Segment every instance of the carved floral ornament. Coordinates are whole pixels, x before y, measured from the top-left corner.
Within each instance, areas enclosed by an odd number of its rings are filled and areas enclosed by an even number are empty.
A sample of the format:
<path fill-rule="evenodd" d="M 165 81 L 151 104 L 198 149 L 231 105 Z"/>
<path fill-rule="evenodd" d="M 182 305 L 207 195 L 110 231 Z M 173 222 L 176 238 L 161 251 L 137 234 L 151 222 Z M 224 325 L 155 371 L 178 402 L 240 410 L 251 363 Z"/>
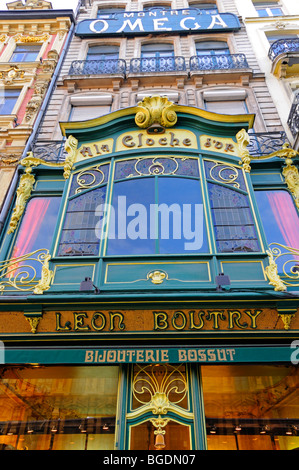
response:
<path fill-rule="evenodd" d="M 19 66 L 13 66 L 8 69 L 8 70 L 0 72 L 0 80 L 3 81 L 4 84 L 11 84 L 15 81 L 17 80 L 21 80 L 24 78 L 25 72 L 24 70 L 21 70 L 17 67 Z"/>
<path fill-rule="evenodd" d="M 28 36 L 19 33 L 18 34 L 14 36 L 14 38 L 15 42 L 26 43 L 36 43 L 43 42 L 47 41 L 50 37 L 51 36 L 47 33 L 46 33 L 42 35 L 35 35 L 31 34 L 27 35 Z"/>

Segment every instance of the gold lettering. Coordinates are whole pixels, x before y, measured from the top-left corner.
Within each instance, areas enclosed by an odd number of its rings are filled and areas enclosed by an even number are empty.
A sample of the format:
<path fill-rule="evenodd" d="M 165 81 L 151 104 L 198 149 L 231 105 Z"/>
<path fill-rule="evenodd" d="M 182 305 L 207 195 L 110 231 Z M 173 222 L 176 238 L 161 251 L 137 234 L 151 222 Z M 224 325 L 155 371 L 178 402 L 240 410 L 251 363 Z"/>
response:
<path fill-rule="evenodd" d="M 174 313 L 172 320 L 172 324 L 175 329 L 180 330 L 184 329 L 186 325 L 187 319 L 186 321 L 186 317 L 184 313 L 180 311 L 178 311 Z M 176 319 L 179 318 L 180 316 L 182 320 L 182 324 L 180 326 L 176 323 Z"/>
<path fill-rule="evenodd" d="M 84 319 L 88 317 L 87 316 L 86 312 L 74 312 L 74 330 L 77 331 L 87 331 L 90 329 L 88 325 L 84 325 Z"/>
<path fill-rule="evenodd" d="M 219 329 L 219 327 L 218 316 L 221 320 L 225 320 L 225 315 L 224 317 L 223 311 L 211 311 L 213 312 L 208 312 L 207 319 L 209 321 L 213 319 L 214 320 L 213 329 Z"/>
<path fill-rule="evenodd" d="M 242 329 L 246 329 L 248 326 L 248 324 L 246 323 L 240 324 L 240 322 L 239 321 L 242 315 L 241 312 L 236 310 L 237 311 L 228 311 L 229 317 L 229 324 L 228 328 L 231 329 L 235 328 L 234 327 L 234 323 L 238 328 Z"/>
<path fill-rule="evenodd" d="M 188 146 L 190 146 L 192 142 L 191 141 L 189 138 L 187 138 L 183 140 L 183 145 Z"/>
<path fill-rule="evenodd" d="M 198 325 L 197 326 L 194 322 L 194 316 L 195 312 L 194 311 L 190 311 L 189 313 L 190 317 L 190 329 L 201 329 L 204 325 L 204 321 L 202 317 L 206 313 L 202 311 L 197 313 L 200 321 Z"/>
<path fill-rule="evenodd" d="M 168 320 L 167 322 L 168 317 L 166 313 L 164 312 L 153 312 L 154 316 L 154 330 L 163 330 L 168 328 Z"/>
<path fill-rule="evenodd" d="M 171 139 L 170 140 L 170 146 L 179 146 L 179 140 L 176 138 L 174 133 L 172 132 L 170 132 Z"/>
<path fill-rule="evenodd" d="M 57 312 L 56 313 L 56 331 L 67 331 L 71 330 L 71 326 L 69 321 L 66 322 L 64 327 L 62 327 L 60 323 L 61 317 L 61 313 Z"/>
<path fill-rule="evenodd" d="M 153 139 L 149 138 L 146 140 L 146 145 L 150 146 L 154 145 L 155 141 Z"/>
<path fill-rule="evenodd" d="M 95 312 L 95 313 L 92 318 L 91 323 L 92 328 L 97 331 L 101 331 L 105 327 L 106 323 L 106 319 L 103 313 L 99 312 Z M 101 318 L 101 325 L 97 327 L 96 320 L 99 318 Z"/>
<path fill-rule="evenodd" d="M 110 331 L 113 331 L 115 328 L 114 321 L 115 317 L 119 319 L 118 322 L 118 326 L 119 330 L 124 330 L 125 328 L 125 326 L 123 322 L 124 318 L 124 316 L 122 313 L 118 312 L 115 313 L 109 312 L 110 318 Z"/>
<path fill-rule="evenodd" d="M 256 321 L 257 317 L 263 312 L 261 310 L 257 310 L 252 313 L 248 310 L 249 311 L 245 311 L 245 315 L 246 313 L 251 319 L 251 327 L 252 329 L 256 329 L 257 327 Z"/>

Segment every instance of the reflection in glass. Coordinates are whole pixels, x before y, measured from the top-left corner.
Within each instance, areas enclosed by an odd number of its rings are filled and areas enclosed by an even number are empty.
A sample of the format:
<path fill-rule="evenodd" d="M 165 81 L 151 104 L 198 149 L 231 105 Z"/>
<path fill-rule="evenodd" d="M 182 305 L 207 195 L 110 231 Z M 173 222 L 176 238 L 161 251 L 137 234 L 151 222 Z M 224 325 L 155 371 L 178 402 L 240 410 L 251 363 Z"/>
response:
<path fill-rule="evenodd" d="M 294 366 L 257 365 L 253 366 L 202 366 L 202 373 L 203 394 L 207 433 L 208 450 L 288 450 L 299 447 L 299 440 L 296 429 L 299 423 L 299 370 Z"/>
<path fill-rule="evenodd" d="M 255 195 L 268 244 L 276 243 L 299 250 L 299 219 L 297 211 L 294 204 L 292 196 L 286 190 L 278 190 L 264 191 L 255 191 Z M 286 259 L 282 257 L 277 259 L 278 271 L 283 272 L 283 265 Z M 299 259 L 297 258 L 298 263 L 299 263 Z"/>
<path fill-rule="evenodd" d="M 4 449 L 8 448 L 20 450 L 88 450 L 101 449 L 105 450 L 114 448 L 115 422 L 117 399 L 118 375 L 118 367 L 103 366 L 99 367 L 55 367 L 43 366 L 39 367 L 27 366 L 20 368 L 12 366 L 0 368 L 0 447 Z"/>
<path fill-rule="evenodd" d="M 107 253 L 111 255 L 130 254 L 143 254 L 166 253 L 170 254 L 198 252 L 208 252 L 208 247 L 200 183 L 198 179 L 161 176 L 157 177 L 139 178 L 116 182 L 114 186 Z"/>

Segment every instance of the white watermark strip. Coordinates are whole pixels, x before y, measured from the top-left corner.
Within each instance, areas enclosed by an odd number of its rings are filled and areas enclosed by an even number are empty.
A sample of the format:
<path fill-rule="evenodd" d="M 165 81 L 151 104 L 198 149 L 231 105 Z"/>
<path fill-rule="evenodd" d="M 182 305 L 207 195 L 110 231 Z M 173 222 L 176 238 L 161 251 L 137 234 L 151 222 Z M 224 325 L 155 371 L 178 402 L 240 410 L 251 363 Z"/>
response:
<path fill-rule="evenodd" d="M 3 342 L 1 340 L 0 342 L 0 364 L 5 364 L 5 347 Z"/>

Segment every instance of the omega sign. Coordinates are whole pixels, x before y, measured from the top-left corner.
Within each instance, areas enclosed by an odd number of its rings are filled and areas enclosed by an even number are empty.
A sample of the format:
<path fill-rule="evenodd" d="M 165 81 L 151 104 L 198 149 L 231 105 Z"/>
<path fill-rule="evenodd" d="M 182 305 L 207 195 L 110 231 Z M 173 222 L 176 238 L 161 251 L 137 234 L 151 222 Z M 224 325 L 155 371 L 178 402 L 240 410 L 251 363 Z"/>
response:
<path fill-rule="evenodd" d="M 203 32 L 228 31 L 236 31 L 240 29 L 240 24 L 238 19 L 235 15 L 230 13 L 214 14 L 205 13 L 204 10 L 194 9 L 172 10 L 166 10 L 158 8 L 154 8 L 149 11 L 129 12 L 115 13 L 109 18 L 102 18 L 91 20 L 84 20 L 77 25 L 76 31 L 76 35 L 82 37 L 89 37 L 115 35 L 146 34 L 153 33 L 179 33 L 193 31 Z"/>

